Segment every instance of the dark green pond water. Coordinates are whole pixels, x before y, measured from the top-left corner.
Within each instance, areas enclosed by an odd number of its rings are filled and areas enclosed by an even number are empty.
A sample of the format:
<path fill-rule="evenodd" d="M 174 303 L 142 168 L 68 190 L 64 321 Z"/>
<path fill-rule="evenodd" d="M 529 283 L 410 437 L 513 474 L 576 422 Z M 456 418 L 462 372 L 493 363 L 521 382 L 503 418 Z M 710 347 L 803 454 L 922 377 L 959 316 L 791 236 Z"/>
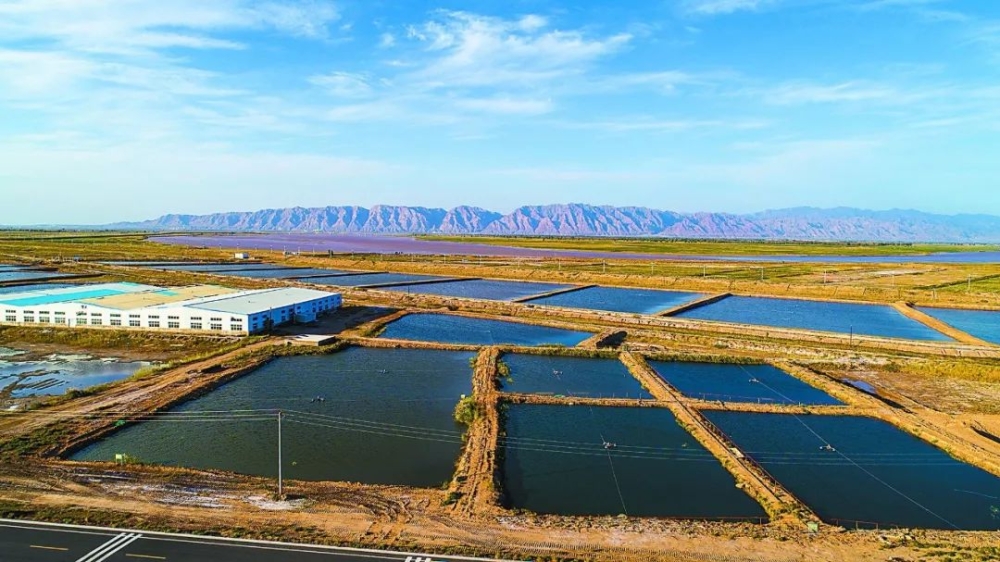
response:
<path fill-rule="evenodd" d="M 653 398 L 618 359 L 584 358 L 519 354 L 508 354 L 503 356 L 502 360 L 510 369 L 509 377 L 500 377 L 501 388 L 506 391 L 520 393 L 541 393 L 584 397 L 639 398 L 648 399 Z"/>
<path fill-rule="evenodd" d="M 824 392 L 807 384 L 772 365 L 748 365 L 682 362 L 649 361 L 649 365 L 665 380 L 687 396 L 705 400 L 781 404 L 804 404 L 837 405 L 842 403 Z"/>
<path fill-rule="evenodd" d="M 332 355 L 280 358 L 210 393 L 176 408 L 175 412 L 199 412 L 277 409 L 287 412 L 283 422 L 284 476 L 289 479 L 354 481 L 367 483 L 435 487 L 450 479 L 461 448 L 465 427 L 453 422 L 453 409 L 463 394 L 471 394 L 471 353 L 423 350 L 351 348 Z M 277 473 L 276 447 L 277 427 L 273 414 L 264 421 L 149 421 L 130 426 L 72 456 L 78 460 L 113 460 L 116 453 L 125 453 L 145 462 L 232 471 L 272 477 Z"/>
<path fill-rule="evenodd" d="M 758 462 L 780 482 L 826 521 L 853 527 L 856 520 L 866 527 L 881 526 L 976 530 L 1000 530 L 1000 479 L 980 469 L 954 459 L 939 449 L 880 420 L 858 417 L 809 415 L 803 416 L 714 411 L 705 411 L 705 416 L 731 437 L 744 453 Z M 834 450 L 824 449 L 829 444 Z"/>
<path fill-rule="evenodd" d="M 626 513 L 633 516 L 708 518 L 765 518 L 764 509 L 736 486 L 735 481 L 714 457 L 677 424 L 670 411 L 662 408 L 628 408 L 530 405 L 509 405 L 505 414 L 506 437 L 502 437 L 503 451 L 504 491 L 509 505 L 539 513 L 573 515 L 614 515 Z M 617 444 L 614 449 L 605 449 L 604 441 Z"/>
<path fill-rule="evenodd" d="M 380 336 L 385 338 L 406 340 L 478 345 L 493 345 L 504 344 L 529 346 L 544 345 L 559 345 L 573 347 L 594 334 L 519 323 L 441 314 L 420 314 L 408 315 L 388 325 Z"/>

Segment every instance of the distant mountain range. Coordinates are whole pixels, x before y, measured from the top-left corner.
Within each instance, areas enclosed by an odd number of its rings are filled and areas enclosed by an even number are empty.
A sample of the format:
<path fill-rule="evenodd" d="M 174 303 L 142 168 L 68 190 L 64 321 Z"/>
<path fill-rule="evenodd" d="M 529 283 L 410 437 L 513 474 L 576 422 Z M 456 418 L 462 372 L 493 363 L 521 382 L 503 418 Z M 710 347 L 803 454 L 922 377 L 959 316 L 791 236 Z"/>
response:
<path fill-rule="evenodd" d="M 179 231 L 243 231 L 318 232 L 344 234 L 454 234 L 695 238 L 722 239 L 768 239 L 772 240 L 989 243 L 1000 242 L 1000 217 L 985 215 L 941 215 L 905 210 L 872 211 L 850 208 L 823 209 L 804 207 L 745 214 L 708 213 L 679 213 L 640 207 L 621 207 L 567 204 L 521 207 L 506 215 L 475 207 L 463 206 L 452 209 L 380 205 L 369 208 L 353 206 L 271 209 L 252 212 L 232 212 L 203 215 L 166 215 L 151 221 L 108 225 L 115 228 Z"/>

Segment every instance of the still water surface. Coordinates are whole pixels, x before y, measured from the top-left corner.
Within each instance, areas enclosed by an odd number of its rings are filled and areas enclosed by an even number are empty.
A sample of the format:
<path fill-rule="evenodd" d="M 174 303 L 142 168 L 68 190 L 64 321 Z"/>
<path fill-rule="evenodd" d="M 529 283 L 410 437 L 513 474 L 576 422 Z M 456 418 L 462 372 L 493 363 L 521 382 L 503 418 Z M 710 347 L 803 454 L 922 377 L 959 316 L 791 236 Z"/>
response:
<path fill-rule="evenodd" d="M 60 395 L 71 389 L 83 390 L 91 387 L 124 379 L 146 364 L 142 362 L 120 362 L 114 359 L 95 359 L 87 357 L 58 355 L 51 355 L 42 360 L 18 361 L 19 352 L 0 348 L 0 396 L 15 398 L 23 398 L 31 396 L 43 396 Z"/>
<path fill-rule="evenodd" d="M 755 297 L 731 296 L 715 303 L 680 313 L 676 317 L 705 320 L 810 330 L 845 333 L 893 338 L 930 341 L 952 341 L 947 336 L 908 318 L 889 306 L 881 305 Z"/>
<path fill-rule="evenodd" d="M 774 404 L 841 405 L 840 401 L 771 365 L 747 365 L 712 363 L 649 361 L 649 365 L 666 381 L 687 396 L 714 401 L 743 402 Z"/>
<path fill-rule="evenodd" d="M 642 314 L 654 314 L 694 300 L 704 296 L 700 293 L 609 287 L 594 287 L 530 301 L 533 305 L 609 311 Z"/>
<path fill-rule="evenodd" d="M 443 314 L 420 313 L 408 315 L 389 324 L 380 337 L 404 340 L 476 345 L 498 345 L 502 344 L 532 346 L 549 345 L 575 346 L 594 334 L 534 325 L 478 318 L 473 318 Z"/>
<path fill-rule="evenodd" d="M 510 405 L 505 414 L 506 437 L 502 438 L 504 487 L 507 502 L 513 507 L 548 514 L 579 515 L 618 515 L 703 518 L 742 517 L 753 518 L 766 516 L 761 506 L 736 487 L 734 479 L 706 449 L 677 424 L 671 412 L 663 408 L 643 408 L 525 405 Z M 615 443 L 614 449 L 605 449 L 604 442 Z"/>
<path fill-rule="evenodd" d="M 479 279 L 475 280 L 459 281 L 443 283 L 399 286 L 387 289 L 392 291 L 453 297 L 503 301 L 507 301 L 546 293 L 570 287 L 569 285 Z"/>
<path fill-rule="evenodd" d="M 615 359 L 568 357 L 546 355 L 506 354 L 501 358 L 511 373 L 506 377 L 501 375 L 500 382 L 503 391 L 518 393 L 539 393 L 586 397 L 651 399 L 652 397 L 631 374 L 622 362 Z"/>
<path fill-rule="evenodd" d="M 1000 311 L 970 310 L 948 309 L 924 307 L 918 307 L 919 310 L 973 336 L 992 343 L 1000 344 Z"/>
<path fill-rule="evenodd" d="M 393 484 L 427 487 L 438 486 L 450 478 L 462 445 L 465 427 L 453 421 L 453 410 L 462 395 L 471 395 L 471 353 L 427 350 L 351 348 L 333 355 L 282 357 L 243 377 L 173 410 L 180 413 L 243 410 L 285 410 L 283 423 L 284 475 L 289 479 L 354 481 L 375 484 Z M 223 470 L 271 477 L 276 476 L 277 423 L 273 416 L 265 421 L 143 422 L 126 428 L 72 456 L 78 460 L 113 460 L 116 453 L 125 453 L 149 463 Z"/>
<path fill-rule="evenodd" d="M 829 523 L 839 519 L 906 527 L 975 530 L 1000 530 L 1000 479 L 980 469 L 954 459 L 939 449 L 880 420 L 860 417 L 812 415 L 802 416 L 714 411 L 705 411 L 705 416 L 729 436 L 744 453 L 757 461 L 780 482 Z"/>

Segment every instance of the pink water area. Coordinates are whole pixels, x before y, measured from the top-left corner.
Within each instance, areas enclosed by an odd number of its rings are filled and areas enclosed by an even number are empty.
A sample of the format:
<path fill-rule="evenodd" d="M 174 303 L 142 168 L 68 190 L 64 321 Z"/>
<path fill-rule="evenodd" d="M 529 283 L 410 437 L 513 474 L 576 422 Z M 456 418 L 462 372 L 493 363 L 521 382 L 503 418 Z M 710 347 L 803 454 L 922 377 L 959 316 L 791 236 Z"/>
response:
<path fill-rule="evenodd" d="M 405 237 L 381 236 L 359 236 L 316 234 L 239 234 L 212 236 L 174 236 L 152 237 L 153 241 L 170 244 L 238 249 L 251 251 L 255 249 L 320 252 L 327 251 L 338 253 L 420 254 L 519 257 L 565 257 L 666 259 L 673 256 L 619 253 L 615 252 L 590 252 L 547 250 L 495 246 L 483 244 L 431 241 Z"/>

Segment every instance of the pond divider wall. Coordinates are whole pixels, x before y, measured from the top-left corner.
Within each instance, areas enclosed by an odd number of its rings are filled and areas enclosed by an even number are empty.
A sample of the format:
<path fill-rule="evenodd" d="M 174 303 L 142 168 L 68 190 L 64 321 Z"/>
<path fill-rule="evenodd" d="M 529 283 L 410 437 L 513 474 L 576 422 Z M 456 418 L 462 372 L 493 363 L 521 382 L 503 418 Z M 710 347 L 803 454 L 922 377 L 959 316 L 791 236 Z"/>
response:
<path fill-rule="evenodd" d="M 681 305 L 659 312 L 654 316 L 667 317 L 674 316 L 681 313 L 686 312 L 715 303 L 732 296 L 732 293 L 727 292 L 719 294 L 709 295 Z"/>
<path fill-rule="evenodd" d="M 485 348 L 477 355 L 473 373 L 473 395 L 479 414 L 468 429 L 462 454 L 459 459 L 449 489 L 448 501 L 453 501 L 453 510 L 467 516 L 486 513 L 500 508 L 499 491 L 501 487 L 497 456 L 500 434 L 498 372 L 499 349 L 494 347 Z"/>
<path fill-rule="evenodd" d="M 627 352 L 621 354 L 622 360 L 629 369 L 647 388 L 653 395 L 672 411 L 678 423 L 683 427 L 717 459 L 734 477 L 739 485 L 760 503 L 773 521 L 780 521 L 791 515 L 793 522 L 800 525 L 806 522 L 818 522 L 819 518 L 802 502 L 787 490 L 761 467 L 743 455 L 735 453 L 733 444 L 701 414 L 685 405 L 681 396 L 673 391 L 653 370 L 642 357 Z"/>
<path fill-rule="evenodd" d="M 893 308 L 905 316 L 964 344 L 989 346 L 993 344 L 975 337 L 948 324 L 940 320 L 922 312 L 912 307 L 909 303 L 901 302 L 892 303 Z"/>
<path fill-rule="evenodd" d="M 575 292 L 596 287 L 599 285 L 590 284 L 588 285 L 580 285 L 556 290 L 544 293 L 513 299 L 508 302 L 517 303 L 524 303 L 532 301 L 551 297 Z"/>

